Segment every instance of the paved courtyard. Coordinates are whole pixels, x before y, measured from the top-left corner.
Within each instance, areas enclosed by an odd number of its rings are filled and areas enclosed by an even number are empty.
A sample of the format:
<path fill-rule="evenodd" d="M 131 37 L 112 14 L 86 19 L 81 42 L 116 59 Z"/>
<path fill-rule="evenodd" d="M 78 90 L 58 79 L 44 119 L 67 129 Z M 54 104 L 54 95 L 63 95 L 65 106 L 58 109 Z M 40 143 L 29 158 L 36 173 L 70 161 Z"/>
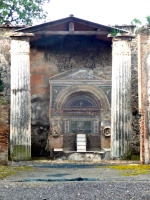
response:
<path fill-rule="evenodd" d="M 121 164 L 125 164 L 117 162 L 93 163 L 71 163 L 59 161 L 58 162 L 44 161 L 30 161 L 28 162 L 14 162 L 12 166 L 30 166 L 32 170 L 25 170 L 15 175 L 7 177 L 6 179 L 0 181 L 0 200 L 6 200 L 10 199 L 15 200 L 29 199 L 46 200 L 88 200 L 98 200 L 105 199 L 111 200 L 122 199 L 126 200 L 135 199 L 150 200 L 150 173 L 137 175 L 125 176 L 122 171 L 109 168 L 109 166 Z M 128 162 L 127 165 L 136 165 L 136 163 Z"/>

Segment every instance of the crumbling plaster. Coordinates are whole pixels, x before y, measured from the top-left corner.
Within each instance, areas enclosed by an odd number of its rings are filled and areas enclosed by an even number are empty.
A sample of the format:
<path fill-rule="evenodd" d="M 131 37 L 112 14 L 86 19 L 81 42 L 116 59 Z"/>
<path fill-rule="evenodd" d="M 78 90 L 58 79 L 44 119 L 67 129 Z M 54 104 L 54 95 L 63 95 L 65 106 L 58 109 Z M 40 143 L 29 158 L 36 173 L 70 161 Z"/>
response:
<path fill-rule="evenodd" d="M 111 44 L 103 42 L 98 40 L 94 37 L 89 37 L 83 36 L 79 39 L 77 35 L 73 41 L 71 36 L 60 37 L 60 36 L 53 37 L 53 40 L 50 40 L 50 38 L 46 38 L 46 44 L 44 39 L 37 42 L 31 42 L 31 51 L 30 55 L 31 61 L 31 89 L 32 111 L 32 144 L 38 144 L 42 141 L 36 142 L 39 137 L 39 133 L 42 134 L 42 140 L 46 140 L 49 129 L 49 116 L 48 112 L 49 106 L 49 85 L 48 81 L 50 77 L 64 71 L 74 68 L 78 68 L 83 67 L 92 69 L 96 67 L 100 69 L 101 76 L 107 77 L 111 77 Z M 5 36 L 9 34 L 7 32 L 11 32 L 15 29 L 6 27 L 8 28 L 1 28 L 0 41 L 0 67 L 2 74 L 2 79 L 4 83 L 4 93 L 8 101 L 10 100 L 10 38 Z M 138 104 L 137 100 L 138 96 L 137 87 L 137 45 L 136 40 L 133 40 L 131 47 L 131 57 L 132 67 L 131 72 L 132 78 L 131 83 L 132 81 L 132 108 L 133 114 L 137 114 L 136 113 L 138 109 Z M 132 138 L 132 145 L 134 153 L 139 153 L 139 131 L 138 120 L 133 115 L 132 123 L 133 127 Z M 42 147 L 42 152 L 44 151 L 44 147 Z M 42 155 L 42 153 L 38 153 L 38 155 Z"/>

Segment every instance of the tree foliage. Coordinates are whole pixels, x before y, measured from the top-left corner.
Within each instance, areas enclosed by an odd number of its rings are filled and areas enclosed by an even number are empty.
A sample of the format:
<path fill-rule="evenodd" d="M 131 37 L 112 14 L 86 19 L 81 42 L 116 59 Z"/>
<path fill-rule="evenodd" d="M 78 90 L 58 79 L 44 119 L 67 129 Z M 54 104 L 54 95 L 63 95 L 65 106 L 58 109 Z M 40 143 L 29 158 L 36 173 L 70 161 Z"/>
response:
<path fill-rule="evenodd" d="M 47 2 L 49 2 L 49 0 L 0 0 L 0 24 L 6 23 L 9 22 L 13 24 L 17 24 L 32 25 L 34 19 L 38 20 L 45 19 L 47 15 L 47 14 L 43 9 L 43 5 Z"/>
<path fill-rule="evenodd" d="M 150 23 L 150 16 L 147 16 L 146 19 L 148 23 L 149 25 Z"/>
<path fill-rule="evenodd" d="M 136 18 L 134 18 L 131 22 L 132 25 L 141 25 L 142 24 L 140 20 Z"/>

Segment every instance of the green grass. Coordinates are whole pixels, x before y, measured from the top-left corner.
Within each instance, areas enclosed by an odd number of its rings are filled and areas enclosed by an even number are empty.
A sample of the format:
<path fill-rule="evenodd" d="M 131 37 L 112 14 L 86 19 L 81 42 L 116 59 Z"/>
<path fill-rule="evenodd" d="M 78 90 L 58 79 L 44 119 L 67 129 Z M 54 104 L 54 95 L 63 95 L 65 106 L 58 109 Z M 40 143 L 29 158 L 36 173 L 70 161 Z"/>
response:
<path fill-rule="evenodd" d="M 121 175 L 126 176 L 128 176 L 137 175 L 150 173 L 150 165 L 134 164 L 132 165 L 125 165 L 111 166 L 107 167 L 110 168 L 117 170 L 121 170 Z"/>
<path fill-rule="evenodd" d="M 140 155 L 132 155 L 131 158 L 131 160 L 140 160 Z"/>
<path fill-rule="evenodd" d="M 0 180 L 6 178 L 6 177 L 11 176 L 20 172 L 24 170 L 24 171 L 31 170 L 32 170 L 32 168 L 27 166 L 13 167 L 15 166 L 0 166 Z"/>
<path fill-rule="evenodd" d="M 0 97 L 0 105 L 7 105 L 8 104 L 5 99 L 4 97 Z"/>

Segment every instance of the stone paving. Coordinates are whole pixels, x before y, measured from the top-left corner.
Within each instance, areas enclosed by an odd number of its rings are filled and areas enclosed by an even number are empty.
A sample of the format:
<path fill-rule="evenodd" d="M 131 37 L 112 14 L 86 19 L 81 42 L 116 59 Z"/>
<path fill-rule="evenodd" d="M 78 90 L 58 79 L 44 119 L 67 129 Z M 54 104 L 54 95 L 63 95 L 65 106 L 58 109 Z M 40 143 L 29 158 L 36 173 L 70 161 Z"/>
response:
<path fill-rule="evenodd" d="M 121 171 L 115 170 L 107 167 L 111 165 L 126 164 L 138 164 L 138 162 L 118 162 L 88 163 L 81 163 L 58 161 L 31 161 L 29 162 L 14 162 L 12 166 L 30 166 L 34 169 L 30 171 L 22 171 L 18 174 L 12 176 L 0 181 L 0 200 L 15 199 L 38 199 L 67 200 L 74 199 L 72 200 L 81 199 L 97 200 L 104 199 L 126 199 L 142 199 L 150 200 L 150 173 L 142 175 L 134 176 L 125 176 L 121 175 Z"/>

